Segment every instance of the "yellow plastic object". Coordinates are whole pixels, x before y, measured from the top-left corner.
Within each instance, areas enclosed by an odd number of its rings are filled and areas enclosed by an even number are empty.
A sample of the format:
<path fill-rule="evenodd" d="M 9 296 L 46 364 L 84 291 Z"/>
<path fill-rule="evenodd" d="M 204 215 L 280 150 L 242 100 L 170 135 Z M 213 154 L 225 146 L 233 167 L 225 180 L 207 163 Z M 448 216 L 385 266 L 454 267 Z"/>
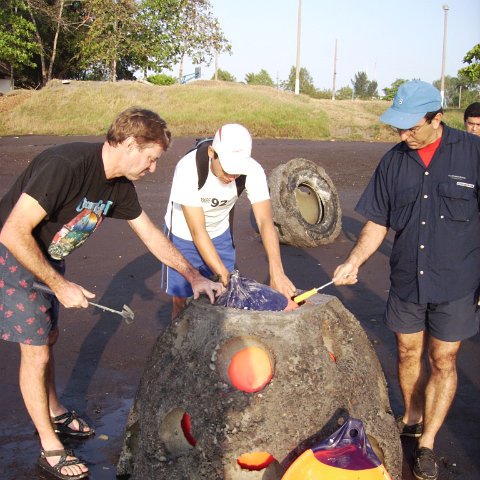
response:
<path fill-rule="evenodd" d="M 293 298 L 293 301 L 298 304 L 299 303 L 309 298 L 317 293 L 317 288 L 314 288 L 297 296 Z"/>
<path fill-rule="evenodd" d="M 315 288 L 312 289 L 297 296 L 293 298 L 293 301 L 297 303 L 297 304 L 305 300 L 314 295 L 324 288 L 334 283 L 333 279 L 332 281 L 329 282 L 319 287 Z"/>

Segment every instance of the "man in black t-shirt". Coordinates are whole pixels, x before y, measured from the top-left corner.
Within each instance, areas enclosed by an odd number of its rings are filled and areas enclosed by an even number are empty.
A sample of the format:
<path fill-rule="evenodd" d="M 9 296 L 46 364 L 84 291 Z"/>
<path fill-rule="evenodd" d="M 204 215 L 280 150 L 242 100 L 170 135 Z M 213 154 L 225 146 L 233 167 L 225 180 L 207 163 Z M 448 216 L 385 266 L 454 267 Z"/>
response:
<path fill-rule="evenodd" d="M 33 160 L 0 202 L 0 337 L 4 340 L 19 343 L 21 356 L 19 381 L 24 402 L 39 434 L 42 449 L 38 464 L 58 478 L 85 478 L 89 469 L 68 450 L 64 450 L 56 432 L 80 438 L 89 436 L 95 432 L 74 411 L 70 411 L 59 402 L 55 387 L 52 349 L 58 337 L 57 317 L 59 303 L 68 308 L 86 308 L 94 294 L 79 285 L 69 281 L 63 275 L 65 257 L 85 242 L 106 217 L 125 219 L 147 247 L 160 261 L 177 270 L 191 283 L 195 298 L 205 292 L 213 303 L 215 294 L 220 294 L 224 286 L 206 279 L 191 265 L 152 222 L 140 206 L 134 186 L 132 182 L 155 170 L 157 161 L 170 144 L 171 135 L 165 122 L 154 112 L 134 107 L 121 113 L 113 123 L 103 144 L 74 143 L 52 147 L 41 153 Z M 41 294 L 31 287 L 36 279 L 50 287 L 55 296 Z"/>

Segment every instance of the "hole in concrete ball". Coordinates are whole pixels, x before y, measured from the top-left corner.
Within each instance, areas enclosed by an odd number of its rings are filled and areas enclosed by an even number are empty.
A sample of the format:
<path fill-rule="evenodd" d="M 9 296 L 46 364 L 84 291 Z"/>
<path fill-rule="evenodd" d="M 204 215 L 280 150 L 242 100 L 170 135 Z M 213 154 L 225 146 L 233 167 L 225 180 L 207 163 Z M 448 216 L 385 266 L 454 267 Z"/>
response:
<path fill-rule="evenodd" d="M 189 414 L 184 409 L 177 407 L 169 412 L 163 419 L 160 426 L 159 437 L 163 442 L 171 458 L 176 458 L 190 452 L 196 444 L 196 440 L 191 432 L 191 419 Z"/>
<path fill-rule="evenodd" d="M 236 337 L 230 339 L 221 346 L 217 358 L 217 368 L 220 375 L 223 380 L 238 390 L 250 393 L 254 393 L 263 389 L 272 379 L 274 372 L 274 365 L 273 356 L 267 347 L 260 341 L 252 337 Z"/>
<path fill-rule="evenodd" d="M 259 471 L 264 469 L 271 463 L 276 460 L 270 453 L 266 452 L 250 452 L 242 454 L 238 457 L 237 462 L 242 469 L 253 471 Z"/>

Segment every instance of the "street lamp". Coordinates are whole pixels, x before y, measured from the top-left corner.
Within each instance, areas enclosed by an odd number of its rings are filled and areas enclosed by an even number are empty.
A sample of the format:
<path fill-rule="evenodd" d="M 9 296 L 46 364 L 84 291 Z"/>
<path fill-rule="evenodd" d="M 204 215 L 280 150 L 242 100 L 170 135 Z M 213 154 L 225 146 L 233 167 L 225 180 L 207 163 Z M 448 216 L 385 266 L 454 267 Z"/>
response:
<path fill-rule="evenodd" d="M 301 0 L 299 0 L 298 7 L 298 16 L 297 39 L 297 45 L 296 64 L 296 68 L 295 89 L 295 94 L 297 95 L 299 94 L 300 84 L 300 48 L 301 26 Z"/>
<path fill-rule="evenodd" d="M 443 47 L 442 61 L 441 84 L 441 91 L 442 107 L 444 106 L 445 96 L 445 68 L 446 46 L 447 24 L 447 18 L 449 7 L 446 3 L 442 7 L 444 11 L 444 24 Z"/>

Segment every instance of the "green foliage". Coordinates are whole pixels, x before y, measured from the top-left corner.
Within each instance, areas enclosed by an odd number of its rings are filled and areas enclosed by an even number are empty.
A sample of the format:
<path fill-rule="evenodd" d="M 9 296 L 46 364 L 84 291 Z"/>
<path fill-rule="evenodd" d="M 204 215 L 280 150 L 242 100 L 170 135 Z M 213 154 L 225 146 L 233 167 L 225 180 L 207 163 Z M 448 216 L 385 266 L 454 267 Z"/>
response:
<path fill-rule="evenodd" d="M 0 24 L 2 27 L 0 30 L 0 58 L 15 68 L 22 66 L 34 66 L 33 58 L 37 48 L 34 38 L 35 28 L 32 22 L 23 16 L 27 10 L 26 4 L 20 0 L 0 0 Z"/>
<path fill-rule="evenodd" d="M 225 70 L 219 69 L 217 71 L 217 79 L 221 81 L 232 82 L 236 82 L 236 78 L 229 72 Z M 214 74 L 211 79 L 212 80 L 216 79 L 215 78 L 215 74 Z"/>
<path fill-rule="evenodd" d="M 470 83 L 475 84 L 478 88 L 480 80 L 480 43 L 474 46 L 464 57 L 463 62 L 469 65 L 459 70 L 459 76 L 464 77 L 469 80 Z"/>
<path fill-rule="evenodd" d="M 335 98 L 338 100 L 351 100 L 353 96 L 353 89 L 348 86 L 345 86 L 337 90 Z"/>
<path fill-rule="evenodd" d="M 306 95 L 313 96 L 316 94 L 316 90 L 313 84 L 313 79 L 307 69 L 301 66 L 299 73 L 299 92 Z M 296 67 L 292 65 L 290 72 L 288 80 L 282 83 L 282 88 L 289 91 L 295 91 L 296 75 Z"/>
<path fill-rule="evenodd" d="M 182 37 L 182 9 L 187 1 L 183 0 L 141 0 L 136 2 L 138 23 L 134 35 L 134 40 L 130 54 L 131 67 L 147 71 L 148 69 L 156 71 L 171 68 L 181 54 L 180 41 Z"/>
<path fill-rule="evenodd" d="M 384 99 L 387 100 L 393 100 L 395 96 L 397 93 L 399 86 L 409 80 L 401 79 L 396 79 L 391 85 L 391 87 L 387 87 L 383 89 L 383 90 L 385 94 Z"/>
<path fill-rule="evenodd" d="M 108 0 L 89 0 L 88 4 L 89 12 L 95 20 L 89 25 L 87 34 L 81 45 L 80 62 L 85 69 L 93 68 L 103 72 L 103 78 L 107 78 L 112 81 L 116 80 L 116 67 L 117 61 L 132 52 L 136 48 L 137 32 L 141 32 L 141 26 L 136 15 L 138 11 L 135 2 L 131 0 L 127 0 L 120 2 L 112 2 Z"/>
<path fill-rule="evenodd" d="M 189 56 L 192 60 L 193 64 L 205 63 L 209 65 L 216 54 L 223 52 L 231 53 L 231 45 L 226 38 L 220 26 L 218 19 L 214 17 L 211 9 L 212 7 L 209 0 L 182 0 L 179 12 L 179 31 L 177 37 L 178 39 L 179 59 L 183 59 L 184 56 Z"/>
<path fill-rule="evenodd" d="M 247 84 L 254 85 L 261 85 L 274 87 L 274 83 L 272 79 L 268 73 L 265 69 L 261 69 L 259 73 L 255 74 L 256 73 L 250 73 L 246 74 L 245 81 Z"/>
<path fill-rule="evenodd" d="M 323 99 L 332 99 L 333 93 L 331 89 L 324 89 L 322 90 L 316 90 L 312 95 L 311 94 L 312 98 Z"/>
<path fill-rule="evenodd" d="M 473 102 L 478 101 L 480 97 L 480 93 L 477 89 L 471 88 L 470 83 L 463 78 L 452 77 L 447 75 L 444 79 L 444 85 L 445 89 L 444 94 L 446 106 L 450 108 L 464 108 Z M 440 79 L 433 82 L 433 84 L 439 91 L 441 87 L 441 81 Z"/>
<path fill-rule="evenodd" d="M 132 79 L 135 71 L 158 71 L 170 68 L 188 54 L 195 64 L 210 62 L 216 52 L 231 52 L 231 46 L 224 36 L 218 21 L 213 15 L 210 0 L 84 0 L 64 3 L 59 0 L 0 0 L 0 25 L 8 27 L 0 29 L 0 58 L 11 63 L 32 65 L 23 69 L 28 79 L 24 84 L 45 84 L 52 78 L 89 79 Z M 11 13 L 16 8 L 16 16 Z"/>
<path fill-rule="evenodd" d="M 158 74 L 149 75 L 147 79 L 150 83 L 152 83 L 156 85 L 164 85 L 162 86 L 171 85 L 177 83 L 177 81 L 175 77 L 167 75 L 167 74 L 160 73 Z"/>
<path fill-rule="evenodd" d="M 377 91 L 378 85 L 376 81 L 370 81 L 367 76 L 366 72 L 359 72 L 355 74 L 355 78 L 351 82 L 353 86 L 354 94 L 354 98 L 367 99 L 371 99 L 378 96 L 378 92 Z"/>

